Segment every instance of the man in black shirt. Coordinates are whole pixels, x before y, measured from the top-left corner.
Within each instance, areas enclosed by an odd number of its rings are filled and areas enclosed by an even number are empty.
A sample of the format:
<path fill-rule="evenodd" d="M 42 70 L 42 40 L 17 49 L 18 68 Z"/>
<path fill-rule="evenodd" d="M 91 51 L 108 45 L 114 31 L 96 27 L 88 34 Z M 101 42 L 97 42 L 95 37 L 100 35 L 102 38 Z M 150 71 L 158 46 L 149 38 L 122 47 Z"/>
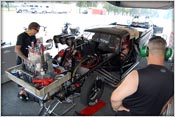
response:
<path fill-rule="evenodd" d="M 155 116 L 159 116 L 164 110 L 172 98 L 174 94 L 174 77 L 173 73 L 164 66 L 164 58 L 166 45 L 166 41 L 162 38 L 158 36 L 157 36 L 150 39 L 148 45 L 148 53 L 147 59 L 148 65 L 144 68 L 138 70 L 134 70 L 126 76 L 126 77 L 119 86 L 113 92 L 111 98 L 111 103 L 113 110 L 117 112 L 116 115 L 121 116 L 121 115 L 138 116 L 136 115 L 143 116 L 147 115 Z"/>
<path fill-rule="evenodd" d="M 27 61 L 29 61 L 27 57 L 28 57 L 28 46 L 31 46 L 32 41 L 35 45 L 36 41 L 36 39 L 35 35 L 39 32 L 40 26 L 38 23 L 34 22 L 33 22 L 29 24 L 28 28 L 29 29 L 24 32 L 18 35 L 16 44 L 15 49 L 16 54 L 18 55 L 17 60 L 17 65 L 18 65 L 22 63 L 22 60 Z"/>
<path fill-rule="evenodd" d="M 38 23 L 34 22 L 30 23 L 27 30 L 18 35 L 16 45 L 15 47 L 15 51 L 18 57 L 17 58 L 17 65 L 21 64 L 23 60 L 24 61 L 29 62 L 28 57 L 28 46 L 32 46 L 32 42 L 34 44 L 36 43 L 36 39 L 35 35 L 39 32 L 40 26 Z M 28 98 L 26 92 L 22 89 L 19 93 L 18 95 L 20 99 L 24 99 L 24 100 Z"/>

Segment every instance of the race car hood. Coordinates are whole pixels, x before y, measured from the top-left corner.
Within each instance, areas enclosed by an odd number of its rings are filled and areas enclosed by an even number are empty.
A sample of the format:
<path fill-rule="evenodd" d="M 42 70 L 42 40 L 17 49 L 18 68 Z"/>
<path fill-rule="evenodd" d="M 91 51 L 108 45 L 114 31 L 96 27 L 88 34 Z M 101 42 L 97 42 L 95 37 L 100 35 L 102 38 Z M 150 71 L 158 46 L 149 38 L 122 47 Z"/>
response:
<path fill-rule="evenodd" d="M 116 26 L 115 28 L 122 30 L 124 30 L 128 32 L 130 36 L 130 39 L 136 38 L 135 39 L 139 38 L 139 33 L 136 29 L 123 27 L 124 26 Z"/>
<path fill-rule="evenodd" d="M 136 29 L 124 27 L 125 26 L 117 26 L 109 27 L 111 26 L 107 27 L 100 27 L 92 28 L 84 30 L 84 31 L 91 32 L 92 32 L 107 33 L 119 36 L 121 37 L 129 35 L 130 39 L 134 39 L 133 38 L 137 39 L 139 37 L 139 33 Z"/>
<path fill-rule="evenodd" d="M 108 2 L 114 5 L 119 7 L 134 8 L 143 8 L 158 9 L 173 9 L 174 7 L 174 2 L 172 1 L 110 1 Z"/>

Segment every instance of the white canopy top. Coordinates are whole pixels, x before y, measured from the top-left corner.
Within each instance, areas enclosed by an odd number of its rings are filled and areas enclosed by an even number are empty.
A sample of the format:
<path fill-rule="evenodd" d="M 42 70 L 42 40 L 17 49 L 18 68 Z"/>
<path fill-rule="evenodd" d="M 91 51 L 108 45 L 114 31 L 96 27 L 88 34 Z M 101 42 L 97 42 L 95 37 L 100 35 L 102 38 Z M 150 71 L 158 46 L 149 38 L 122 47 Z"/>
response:
<path fill-rule="evenodd" d="M 109 3 L 113 4 L 113 5 L 121 7 L 136 8 L 143 8 L 158 9 L 173 9 L 174 7 L 174 1 L 172 0 L 170 1 L 109 1 Z"/>

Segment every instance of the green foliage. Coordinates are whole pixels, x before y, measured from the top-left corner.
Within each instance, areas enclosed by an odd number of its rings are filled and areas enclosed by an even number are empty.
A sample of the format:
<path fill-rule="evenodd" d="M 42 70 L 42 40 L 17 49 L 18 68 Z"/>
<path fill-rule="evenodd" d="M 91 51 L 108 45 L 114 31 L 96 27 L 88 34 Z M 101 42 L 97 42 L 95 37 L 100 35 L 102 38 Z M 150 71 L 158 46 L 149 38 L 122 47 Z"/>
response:
<path fill-rule="evenodd" d="M 98 3 L 97 1 L 78 1 L 76 5 L 79 7 L 96 7 Z"/>
<path fill-rule="evenodd" d="M 45 3 L 46 3 L 50 4 L 48 3 L 63 4 L 67 4 L 76 3 L 76 6 L 79 7 L 79 12 L 82 10 L 80 9 L 92 7 L 97 7 L 99 3 L 106 9 L 108 14 L 114 13 L 112 14 L 116 15 L 120 14 L 123 15 L 127 15 L 132 16 L 137 15 L 141 16 L 158 17 L 160 16 L 160 13 L 161 11 L 157 9 L 152 9 L 136 8 L 127 8 L 115 6 L 109 3 L 110 2 L 102 1 L 39 1 Z M 14 1 L 2 1 L 1 4 L 1 8 L 7 8 L 9 10 L 10 8 L 14 8 L 15 6 L 13 5 Z M 167 10 L 167 12 L 164 12 L 163 17 L 161 13 L 161 17 L 168 19 L 168 18 L 172 18 L 173 16 L 173 10 Z M 19 0 L 18 2 L 20 3 Z M 37 0 L 36 3 L 38 2 Z M 34 0 L 33 2 L 35 2 Z M 21 2 L 22 4 L 22 1 Z"/>
<path fill-rule="evenodd" d="M 155 17 L 159 17 L 160 11 L 161 10 L 156 9 L 136 8 L 130 8 L 118 7 L 113 5 L 108 2 L 103 2 L 103 7 L 107 10 L 108 14 L 112 12 L 115 14 L 113 15 L 119 14 L 126 15 L 135 16 L 133 15 L 146 16 Z M 171 18 L 173 15 L 173 10 L 167 10 L 169 11 L 164 14 L 164 18 Z"/>
<path fill-rule="evenodd" d="M 172 10 L 168 10 L 164 16 L 165 19 L 170 19 L 168 18 L 173 19 L 173 14 L 174 16 L 173 12 L 173 8 Z"/>
<path fill-rule="evenodd" d="M 76 4 L 79 8 L 79 14 L 81 12 L 81 8 L 85 7 L 83 8 L 93 7 L 97 7 L 98 2 L 96 1 L 80 1 L 76 2 Z"/>

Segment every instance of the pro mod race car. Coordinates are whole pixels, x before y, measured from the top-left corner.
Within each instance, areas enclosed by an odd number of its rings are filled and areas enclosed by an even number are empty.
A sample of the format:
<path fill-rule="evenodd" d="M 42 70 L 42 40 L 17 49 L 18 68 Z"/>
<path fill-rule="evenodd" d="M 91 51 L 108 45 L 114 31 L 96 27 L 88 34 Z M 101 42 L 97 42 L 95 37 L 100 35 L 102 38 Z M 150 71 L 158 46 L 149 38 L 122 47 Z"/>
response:
<path fill-rule="evenodd" d="M 104 82 L 110 85 L 113 87 L 117 87 L 124 77 L 132 70 L 136 68 L 139 63 L 139 56 L 140 52 L 139 48 L 147 43 L 148 39 L 153 35 L 153 28 L 151 27 L 147 29 L 125 25 L 121 25 L 117 24 L 118 25 L 112 25 L 96 27 L 91 28 L 84 30 L 84 34 L 80 37 L 76 37 L 72 35 L 67 34 L 55 35 L 53 39 L 54 39 L 55 47 L 57 48 L 59 43 L 64 45 L 65 44 L 69 47 L 58 52 L 58 53 L 53 60 L 54 69 L 60 72 L 66 70 L 71 71 L 72 75 L 71 74 L 71 79 L 69 84 L 76 84 L 74 89 L 79 89 L 81 102 L 86 105 L 93 105 L 98 102 L 102 95 L 104 88 Z"/>

